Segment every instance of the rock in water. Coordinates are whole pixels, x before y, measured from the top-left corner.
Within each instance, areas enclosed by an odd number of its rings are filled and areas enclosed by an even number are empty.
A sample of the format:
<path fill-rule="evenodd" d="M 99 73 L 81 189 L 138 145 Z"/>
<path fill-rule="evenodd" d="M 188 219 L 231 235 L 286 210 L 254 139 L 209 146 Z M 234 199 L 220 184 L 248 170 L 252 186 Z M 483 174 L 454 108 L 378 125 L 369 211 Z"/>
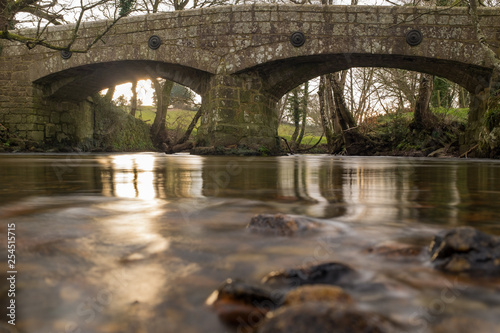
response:
<path fill-rule="evenodd" d="M 247 229 L 254 232 L 266 233 L 283 236 L 292 236 L 298 233 L 302 233 L 320 228 L 322 224 L 314 220 L 303 217 L 297 217 L 281 214 L 258 214 L 260 215 L 253 216 L 250 222 L 247 226 Z"/>
<path fill-rule="evenodd" d="M 337 305 L 338 308 L 345 308 L 353 304 L 354 302 L 350 295 L 341 288 L 339 287 L 327 285 L 308 285 L 306 286 L 302 286 L 291 290 L 285 297 L 284 306 L 288 306 L 308 302 L 329 302 Z"/>
<path fill-rule="evenodd" d="M 267 312 L 273 310 L 282 304 L 283 296 L 282 292 L 272 292 L 264 287 L 250 285 L 242 281 L 228 279 L 215 291 L 207 299 L 206 304 L 214 308 L 221 320 L 227 324 L 237 326 L 248 326 L 252 327 L 258 324 L 264 319 Z"/>
<path fill-rule="evenodd" d="M 422 252 L 424 248 L 420 246 L 409 245 L 393 241 L 388 241 L 368 248 L 363 252 L 367 253 L 385 257 L 386 259 L 407 261 L 419 257 Z"/>
<path fill-rule="evenodd" d="M 326 302 L 308 302 L 302 304 L 287 306 L 280 309 L 273 313 L 267 321 L 259 328 L 258 333 L 309 333 L 324 332 L 347 333 L 373 333 L 394 332 L 391 322 L 379 315 L 350 308 L 348 309 L 340 309 L 333 305 Z"/>
<path fill-rule="evenodd" d="M 436 268 L 449 272 L 456 273 L 463 272 L 500 275 L 500 237 L 493 236 L 477 230 L 471 227 L 459 227 L 440 233 L 434 237 L 429 249 L 432 261 Z"/>
<path fill-rule="evenodd" d="M 263 282 L 269 285 L 288 287 L 294 287 L 313 284 L 323 284 L 336 285 L 349 282 L 356 274 L 354 270 L 348 266 L 340 263 L 330 262 L 307 267 L 294 268 L 273 272 L 264 277 Z"/>

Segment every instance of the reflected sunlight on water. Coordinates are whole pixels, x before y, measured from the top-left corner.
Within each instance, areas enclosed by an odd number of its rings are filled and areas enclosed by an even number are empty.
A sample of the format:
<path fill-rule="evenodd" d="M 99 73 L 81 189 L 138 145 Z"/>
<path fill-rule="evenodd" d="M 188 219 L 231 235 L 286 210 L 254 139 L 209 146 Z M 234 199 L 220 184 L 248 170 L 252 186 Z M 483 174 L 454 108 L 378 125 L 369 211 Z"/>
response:
<path fill-rule="evenodd" d="M 201 196 L 201 172 L 202 158 L 197 156 L 183 155 L 173 157 L 167 167 L 163 166 L 163 161 L 150 154 L 135 154 L 131 155 L 113 155 L 100 158 L 99 163 L 104 166 L 102 173 L 103 183 L 103 195 L 127 198 L 138 198 L 146 200 L 156 198 L 166 198 L 172 194 L 165 192 L 172 189 L 174 197 L 197 197 Z"/>
<path fill-rule="evenodd" d="M 129 154 L 51 156 L 47 155 L 0 156 L 0 218 L 3 225 L 14 222 L 20 235 L 16 248 L 20 257 L 19 276 L 20 332 L 52 333 L 69 331 L 94 332 L 230 332 L 205 305 L 206 298 L 227 278 L 242 279 L 256 284 L 270 271 L 322 260 L 349 263 L 364 281 L 385 286 L 383 293 L 366 294 L 353 292 L 353 297 L 365 307 L 403 321 L 429 307 L 449 280 L 429 266 L 425 249 L 433 235 L 442 228 L 459 225 L 472 225 L 500 235 L 498 200 L 500 184 L 500 163 L 492 161 L 314 156 L 254 157 L 209 157 L 139 153 Z M 245 228 L 252 216 L 260 213 L 285 213 L 317 218 L 328 226 L 320 232 L 290 238 L 266 236 L 248 232 Z M 500 315 L 500 294 L 491 291 L 492 280 L 480 286 L 468 280 L 460 280 L 470 291 L 450 303 L 438 319 L 453 315 L 474 315 L 498 322 Z M 423 247 L 423 254 L 406 261 L 368 254 L 367 249 L 377 245 L 406 243 Z M 427 327 L 414 332 L 432 332 L 433 321 Z M 2 293 L 0 300 L 4 305 L 6 298 Z M 59 173 L 61 164 L 65 166 L 64 173 Z"/>

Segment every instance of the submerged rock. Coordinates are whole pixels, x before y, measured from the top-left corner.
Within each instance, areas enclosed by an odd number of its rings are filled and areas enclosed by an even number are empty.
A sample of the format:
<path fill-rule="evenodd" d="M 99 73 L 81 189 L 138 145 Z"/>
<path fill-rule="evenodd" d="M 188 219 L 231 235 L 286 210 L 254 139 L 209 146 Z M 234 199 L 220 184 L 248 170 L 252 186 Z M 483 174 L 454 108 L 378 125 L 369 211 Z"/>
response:
<path fill-rule="evenodd" d="M 496 333 L 500 333 L 500 327 L 497 323 L 489 322 L 481 318 L 461 317 L 453 317 L 451 318 L 447 318 L 442 321 L 433 328 L 433 333 L 466 333 L 475 332 Z"/>
<path fill-rule="evenodd" d="M 283 236 L 292 236 L 298 233 L 302 233 L 318 229 L 318 228 L 322 227 L 322 224 L 309 218 L 292 216 L 283 214 L 258 214 L 260 215 L 253 216 L 250 222 L 247 226 L 247 229 L 254 232 L 266 233 Z"/>
<path fill-rule="evenodd" d="M 336 305 L 340 308 L 344 308 L 354 303 L 350 295 L 341 288 L 335 286 L 325 285 L 308 285 L 306 286 L 302 286 L 292 290 L 285 296 L 284 305 L 285 306 L 293 305 L 308 302 L 329 302 Z"/>
<path fill-rule="evenodd" d="M 308 302 L 284 307 L 267 316 L 269 317 L 258 330 L 258 333 L 308 333 L 325 332 L 348 333 L 372 333 L 395 332 L 390 321 L 377 314 L 361 311 L 353 308 L 343 309 L 326 302 Z"/>
<path fill-rule="evenodd" d="M 368 248 L 364 251 L 367 253 L 385 257 L 385 258 L 393 260 L 403 260 L 407 261 L 410 257 L 414 258 L 419 256 L 422 253 L 423 247 L 419 246 L 405 244 L 397 242 L 389 241 L 391 242 L 385 242 Z"/>
<path fill-rule="evenodd" d="M 463 272 L 477 273 L 500 274 L 500 237 L 493 236 L 477 230 L 471 227 L 460 227 L 442 232 L 435 236 L 429 247 L 431 259 L 435 267 L 444 271 L 456 273 Z"/>
<path fill-rule="evenodd" d="M 313 284 L 323 284 L 336 285 L 348 282 L 354 277 L 356 276 L 356 272 L 348 266 L 340 263 L 331 262 L 305 267 L 295 268 L 272 272 L 262 279 L 264 283 L 275 286 L 292 287 Z"/>
<path fill-rule="evenodd" d="M 234 325 L 255 326 L 265 318 L 266 313 L 278 307 L 282 304 L 283 296 L 282 292 L 272 292 L 264 287 L 252 285 L 246 283 L 242 281 L 228 279 L 215 291 L 207 299 L 206 304 L 214 308 L 221 320 L 227 324 Z"/>

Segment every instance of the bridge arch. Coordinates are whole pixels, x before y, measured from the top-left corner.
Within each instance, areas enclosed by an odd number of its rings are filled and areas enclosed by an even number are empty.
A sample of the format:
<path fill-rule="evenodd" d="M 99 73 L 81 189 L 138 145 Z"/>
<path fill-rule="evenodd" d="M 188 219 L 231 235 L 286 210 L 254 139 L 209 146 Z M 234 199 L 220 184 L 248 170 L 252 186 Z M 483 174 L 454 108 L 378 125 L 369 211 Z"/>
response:
<path fill-rule="evenodd" d="M 43 97 L 52 99 L 61 100 L 82 101 L 87 97 L 104 89 L 131 81 L 150 78 L 155 78 L 159 77 L 173 81 L 188 87 L 199 94 L 203 93 L 206 87 L 210 74 L 201 70 L 189 67 L 157 61 L 133 60 L 124 60 L 122 61 L 115 61 L 96 63 L 71 68 L 47 75 L 34 81 L 34 84 L 38 86 L 42 91 Z"/>
<path fill-rule="evenodd" d="M 493 66 L 485 56 L 478 42 L 466 8 L 452 8 L 357 6 L 244 5 L 240 6 L 217 7 L 124 18 L 117 23 L 104 38 L 85 54 L 74 53 L 70 59 L 63 59 L 59 52 L 38 47 L 28 51 L 24 45 L 4 42 L 0 59 L 0 81 L 11 83 L 0 85 L 0 120 L 22 136 L 40 140 L 47 139 L 46 124 L 52 122 L 52 107 L 43 102 L 49 96 L 56 100 L 66 99 L 76 101 L 107 86 L 147 75 L 145 68 L 151 65 L 164 77 L 185 85 L 202 95 L 205 113 L 199 133 L 207 138 L 205 144 L 215 146 L 253 143 L 257 146 L 276 147 L 277 123 L 275 103 L 279 97 L 295 86 L 315 76 L 353 67 L 393 67 L 434 74 L 458 83 L 477 95 L 483 93 L 490 80 Z M 478 13 L 487 42 L 494 47 L 500 47 L 500 10 L 496 8 L 481 8 Z M 108 26 L 106 22 L 84 23 L 73 47 L 83 49 L 97 32 Z M 46 32 L 45 41 L 63 44 L 73 37 L 73 26 L 50 27 Z M 407 43 L 406 36 L 411 30 L 417 30 L 424 36 L 420 44 Z M 294 45 L 289 38 L 296 32 L 305 34 L 304 45 Z M 148 40 L 154 34 L 161 39 L 161 46 L 154 50 L 148 46 Z M 484 109 L 478 96 L 476 106 Z M 477 122 L 482 113 L 477 111 Z"/>
<path fill-rule="evenodd" d="M 492 73 L 491 68 L 474 65 L 456 61 L 413 56 L 378 54 L 358 54 L 344 53 L 342 54 L 318 55 L 306 56 L 274 61 L 256 66 L 239 73 L 245 73 L 256 72 L 260 76 L 265 78 L 266 88 L 271 94 L 279 98 L 300 84 L 321 75 L 357 67 L 372 67 L 401 69 L 430 74 L 445 78 L 460 85 L 472 93 L 480 92 L 488 86 Z"/>

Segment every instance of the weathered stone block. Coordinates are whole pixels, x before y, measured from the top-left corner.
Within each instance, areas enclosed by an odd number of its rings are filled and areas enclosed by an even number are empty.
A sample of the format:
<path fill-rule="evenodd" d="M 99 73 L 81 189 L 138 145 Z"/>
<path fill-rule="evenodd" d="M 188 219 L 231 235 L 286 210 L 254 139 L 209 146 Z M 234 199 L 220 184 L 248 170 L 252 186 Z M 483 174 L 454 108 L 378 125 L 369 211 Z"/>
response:
<path fill-rule="evenodd" d="M 361 24 L 372 23 L 379 23 L 379 19 L 376 13 L 358 13 L 356 22 Z"/>
<path fill-rule="evenodd" d="M 40 142 L 44 140 L 44 132 L 42 131 L 27 131 L 27 137 L 32 140 L 35 141 Z"/>
<path fill-rule="evenodd" d="M 70 113 L 68 112 L 64 112 L 60 114 L 60 121 L 63 123 L 68 123 L 72 122 L 72 117 Z"/>
<path fill-rule="evenodd" d="M 51 123 L 47 123 L 45 127 L 45 137 L 50 139 L 51 138 L 55 138 L 57 130 L 56 125 L 55 125 Z"/>
<path fill-rule="evenodd" d="M 7 114 L 5 117 L 5 122 L 9 124 L 18 124 L 23 122 L 23 115 L 19 114 Z"/>
<path fill-rule="evenodd" d="M 18 131 L 29 131 L 36 130 L 38 125 L 30 123 L 20 123 L 15 126 Z"/>

